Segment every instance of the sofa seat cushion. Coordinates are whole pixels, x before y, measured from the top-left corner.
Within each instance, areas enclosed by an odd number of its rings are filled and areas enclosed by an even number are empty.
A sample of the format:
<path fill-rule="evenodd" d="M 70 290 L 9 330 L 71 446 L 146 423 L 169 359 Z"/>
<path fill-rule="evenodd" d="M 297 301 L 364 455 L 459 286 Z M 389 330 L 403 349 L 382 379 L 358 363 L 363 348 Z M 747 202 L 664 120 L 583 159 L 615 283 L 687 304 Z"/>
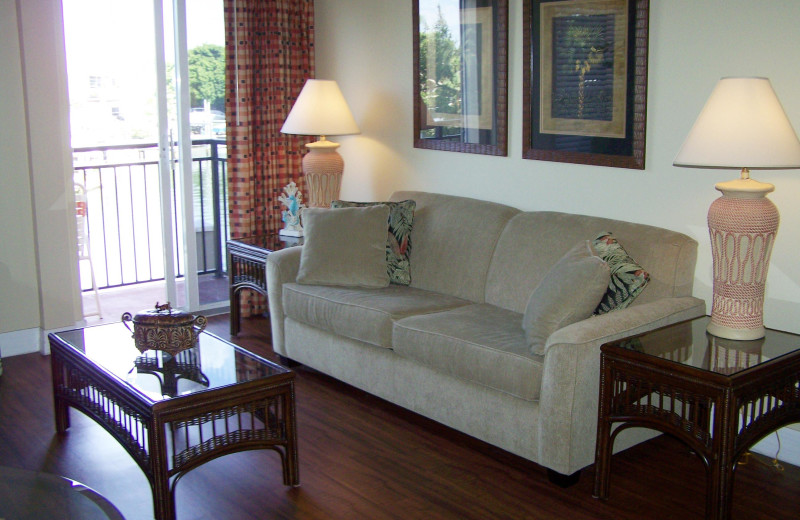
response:
<path fill-rule="evenodd" d="M 455 297 L 400 285 L 392 284 L 384 288 L 374 289 L 355 287 L 342 287 L 288 283 L 283 286 L 282 298 L 285 315 L 299 322 L 340 335 L 384 348 L 392 348 L 392 327 L 395 320 L 414 314 L 438 312 L 471 304 L 471 302 Z"/>
<path fill-rule="evenodd" d="M 404 318 L 395 323 L 393 344 L 395 353 L 451 375 L 507 393 L 526 400 L 535 400 L 539 398 L 544 357 L 531 354 L 521 323 L 522 314 L 487 304 L 473 304 L 441 312 Z"/>

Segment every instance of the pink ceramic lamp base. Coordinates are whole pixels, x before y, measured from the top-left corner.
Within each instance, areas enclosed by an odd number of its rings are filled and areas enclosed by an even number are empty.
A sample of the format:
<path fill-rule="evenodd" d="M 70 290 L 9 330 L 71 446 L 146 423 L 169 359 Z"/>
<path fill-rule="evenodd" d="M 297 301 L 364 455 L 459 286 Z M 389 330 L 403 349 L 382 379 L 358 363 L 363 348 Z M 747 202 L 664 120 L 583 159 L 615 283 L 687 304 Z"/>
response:
<path fill-rule="evenodd" d="M 720 183 L 717 187 L 724 195 L 713 202 L 707 215 L 711 241 L 713 262 L 713 290 L 712 317 L 707 332 L 719 337 L 740 340 L 752 340 L 764 337 L 763 312 L 765 286 L 771 253 L 779 223 L 779 214 L 774 204 L 764 195 L 774 189 L 773 185 L 760 183 L 747 179 L 749 189 L 744 191 L 737 190 L 731 183 Z M 763 189 L 753 189 L 753 184 L 760 185 Z"/>
<path fill-rule="evenodd" d="M 338 199 L 344 165 L 342 157 L 336 150 L 340 145 L 332 141 L 328 141 L 323 139 L 305 145 L 310 150 L 304 157 L 302 162 L 307 188 L 309 192 L 309 207 L 330 207 L 331 201 Z"/>

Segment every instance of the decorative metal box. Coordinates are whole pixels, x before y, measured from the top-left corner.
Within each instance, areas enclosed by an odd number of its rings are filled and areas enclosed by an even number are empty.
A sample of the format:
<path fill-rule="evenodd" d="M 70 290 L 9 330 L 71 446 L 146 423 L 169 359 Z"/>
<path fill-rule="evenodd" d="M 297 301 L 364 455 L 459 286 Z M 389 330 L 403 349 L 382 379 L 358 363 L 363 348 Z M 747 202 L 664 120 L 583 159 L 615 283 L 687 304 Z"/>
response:
<path fill-rule="evenodd" d="M 154 350 L 161 350 L 173 355 L 192 347 L 196 344 L 199 333 L 206 327 L 207 319 L 201 315 L 196 316 L 188 313 L 172 309 L 169 303 L 162 305 L 156 304 L 155 309 L 143 311 L 132 317 L 131 313 L 127 312 L 122 315 L 122 322 L 132 332 L 136 348 L 141 352 L 149 349 Z M 128 325 L 132 320 L 133 329 Z"/>

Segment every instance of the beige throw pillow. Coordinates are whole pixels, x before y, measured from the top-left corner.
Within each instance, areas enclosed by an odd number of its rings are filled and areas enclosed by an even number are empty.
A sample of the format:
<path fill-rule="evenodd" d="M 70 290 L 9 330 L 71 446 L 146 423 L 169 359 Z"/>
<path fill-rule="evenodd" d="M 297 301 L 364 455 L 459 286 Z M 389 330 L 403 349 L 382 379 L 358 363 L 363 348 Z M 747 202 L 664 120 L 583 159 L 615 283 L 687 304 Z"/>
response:
<path fill-rule="evenodd" d="M 610 270 L 607 264 L 595 254 L 590 241 L 586 240 L 579 243 L 564 255 L 550 270 L 531 295 L 524 314 L 522 325 L 533 354 L 543 355 L 548 337 L 555 331 L 568 325 L 590 317 L 608 288 L 610 277 Z"/>
<path fill-rule="evenodd" d="M 389 286 L 389 278 L 386 267 L 386 244 L 388 229 L 389 208 L 384 204 L 362 208 L 345 208 L 339 209 L 307 208 L 302 211 L 303 226 L 305 235 L 297 282 L 303 284 L 335 285 L 355 287 L 378 288 Z"/>

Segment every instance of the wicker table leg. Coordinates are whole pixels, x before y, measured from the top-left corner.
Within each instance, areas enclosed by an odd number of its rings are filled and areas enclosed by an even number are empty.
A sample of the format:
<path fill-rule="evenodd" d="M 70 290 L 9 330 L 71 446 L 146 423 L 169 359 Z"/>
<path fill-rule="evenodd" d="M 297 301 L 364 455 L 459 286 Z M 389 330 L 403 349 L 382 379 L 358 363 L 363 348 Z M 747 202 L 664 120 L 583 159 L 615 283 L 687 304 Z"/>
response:
<path fill-rule="evenodd" d="M 610 467 L 610 461 L 612 450 L 612 442 L 610 431 L 611 422 L 607 419 L 611 406 L 613 375 L 608 367 L 609 363 L 603 355 L 601 358 L 599 407 L 598 416 L 596 448 L 595 467 L 595 480 L 593 494 L 593 498 L 607 499 L 609 495 Z"/>
<path fill-rule="evenodd" d="M 64 369 L 64 364 L 57 354 L 51 352 L 51 368 L 53 392 L 55 425 L 57 433 L 62 434 L 70 427 L 69 410 L 68 403 L 60 396 L 65 384 Z"/>
<path fill-rule="evenodd" d="M 287 411 L 286 424 L 286 442 L 286 457 L 284 463 L 284 484 L 295 487 L 300 486 L 296 422 L 296 415 L 294 389 L 293 382 L 284 396 L 285 410 Z"/>
<path fill-rule="evenodd" d="M 239 333 L 241 324 L 240 319 L 240 309 L 239 290 L 232 286 L 229 291 L 230 305 L 230 332 L 231 336 L 235 336 Z"/>
<path fill-rule="evenodd" d="M 150 465 L 152 476 L 151 482 L 153 498 L 154 516 L 156 520 L 176 520 L 174 495 L 170 488 L 166 443 L 164 436 L 164 425 L 155 420 L 150 429 L 151 435 L 149 441 Z"/>

